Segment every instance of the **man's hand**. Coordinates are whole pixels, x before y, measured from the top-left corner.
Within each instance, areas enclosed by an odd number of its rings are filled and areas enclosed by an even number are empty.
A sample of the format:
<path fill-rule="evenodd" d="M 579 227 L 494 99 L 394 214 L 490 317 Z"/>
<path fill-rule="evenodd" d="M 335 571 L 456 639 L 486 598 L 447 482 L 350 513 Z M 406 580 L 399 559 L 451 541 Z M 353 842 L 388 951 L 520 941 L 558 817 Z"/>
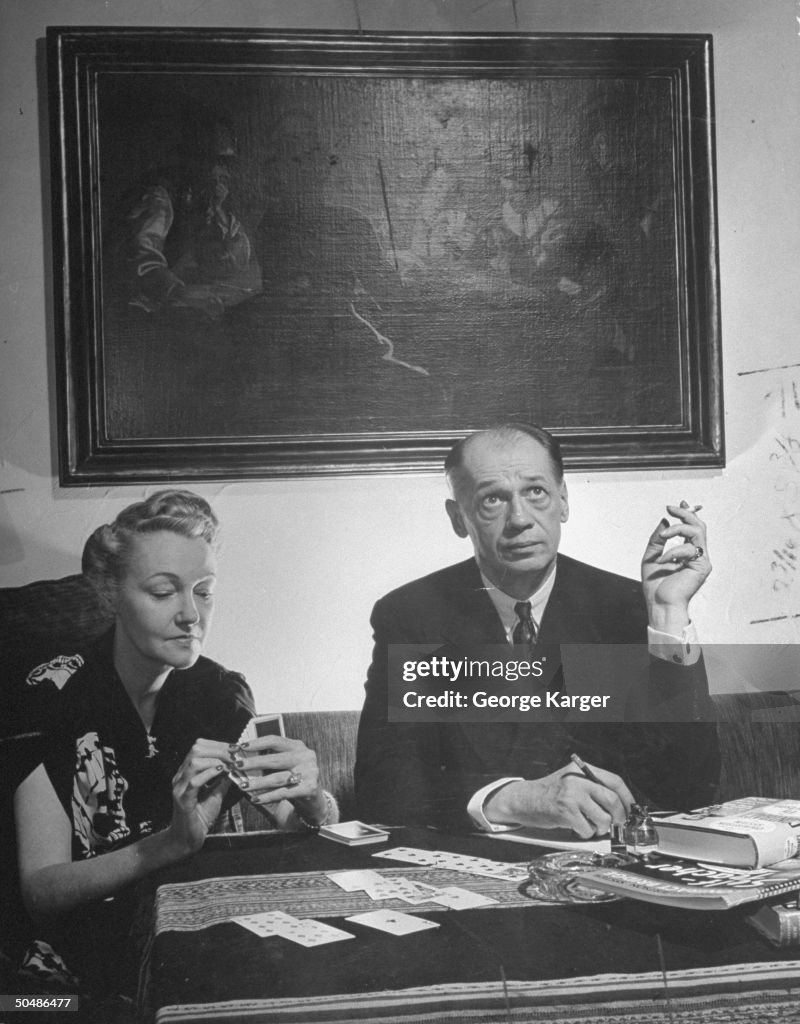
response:
<path fill-rule="evenodd" d="M 591 768 L 601 784 L 592 782 L 571 764 L 543 778 L 510 783 L 491 795 L 484 808 L 485 817 L 494 824 L 516 824 L 531 827 L 572 829 L 581 839 L 608 833 L 612 824 L 623 824 L 633 802 L 633 796 L 621 778 L 615 774 L 593 766 Z"/>
<path fill-rule="evenodd" d="M 678 505 L 667 505 L 668 514 L 680 521 L 671 526 L 667 519 L 662 519 L 648 541 L 642 560 L 642 581 L 650 625 L 655 629 L 678 636 L 689 622 L 689 602 L 705 581 L 711 571 L 705 523 L 697 516 L 696 511 L 683 501 Z M 681 543 L 666 550 L 666 542 L 673 537 L 681 537 Z"/>

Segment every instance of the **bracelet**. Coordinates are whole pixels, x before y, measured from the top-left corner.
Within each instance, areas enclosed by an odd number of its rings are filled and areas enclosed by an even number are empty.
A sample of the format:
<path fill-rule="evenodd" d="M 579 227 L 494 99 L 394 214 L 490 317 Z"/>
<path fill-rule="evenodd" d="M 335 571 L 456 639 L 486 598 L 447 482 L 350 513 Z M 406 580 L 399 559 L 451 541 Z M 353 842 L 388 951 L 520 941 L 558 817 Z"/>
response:
<path fill-rule="evenodd" d="M 294 805 L 295 814 L 303 826 L 310 831 L 317 832 L 324 825 L 328 824 L 335 815 L 337 809 L 336 804 L 331 794 L 323 789 L 326 805 L 326 811 L 323 819 L 319 822 L 312 822 L 306 819 L 299 809 Z"/>

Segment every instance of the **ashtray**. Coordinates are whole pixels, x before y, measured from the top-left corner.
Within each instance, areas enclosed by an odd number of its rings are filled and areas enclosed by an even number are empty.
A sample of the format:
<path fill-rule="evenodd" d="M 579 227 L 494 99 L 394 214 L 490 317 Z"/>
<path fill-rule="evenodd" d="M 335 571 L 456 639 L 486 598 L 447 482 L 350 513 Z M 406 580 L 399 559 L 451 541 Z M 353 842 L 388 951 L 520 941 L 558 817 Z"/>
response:
<path fill-rule="evenodd" d="M 520 886 L 520 891 L 530 898 L 551 902 L 572 903 L 596 903 L 616 901 L 622 897 L 590 888 L 578 880 L 574 874 L 578 869 L 627 863 L 629 858 L 624 854 L 599 855 L 582 852 L 563 851 L 544 855 L 527 863 L 529 879 Z"/>

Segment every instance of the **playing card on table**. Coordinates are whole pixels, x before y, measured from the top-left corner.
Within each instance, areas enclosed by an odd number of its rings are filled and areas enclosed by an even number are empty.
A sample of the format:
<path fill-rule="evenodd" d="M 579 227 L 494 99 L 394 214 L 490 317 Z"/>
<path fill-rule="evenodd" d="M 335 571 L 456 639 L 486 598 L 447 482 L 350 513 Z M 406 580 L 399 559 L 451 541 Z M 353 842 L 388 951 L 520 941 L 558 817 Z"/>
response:
<path fill-rule="evenodd" d="M 453 870 L 458 870 L 469 872 L 486 865 L 489 862 L 484 858 L 438 851 L 435 856 L 435 862 L 436 866 Z"/>
<path fill-rule="evenodd" d="M 428 901 L 428 897 L 420 889 L 415 882 L 410 879 L 402 877 L 389 878 L 381 877 L 377 883 L 367 885 L 364 890 L 372 900 L 381 900 L 394 898 L 415 904 Z"/>
<path fill-rule="evenodd" d="M 272 924 L 272 912 L 250 915 L 233 918 L 233 922 L 239 924 L 249 930 L 262 937 L 267 937 L 275 935 L 276 933 Z"/>
<path fill-rule="evenodd" d="M 354 935 L 319 921 L 311 919 L 304 919 L 297 922 L 297 927 L 287 927 L 286 931 L 278 931 L 279 935 L 305 947 L 311 947 L 354 938 Z"/>
<path fill-rule="evenodd" d="M 263 937 L 278 936 L 306 947 L 311 947 L 337 941 L 354 938 L 352 934 L 312 919 L 300 919 L 279 910 L 261 914 L 238 917 L 233 920 Z"/>
<path fill-rule="evenodd" d="M 396 911 L 382 910 L 375 910 L 347 917 L 346 920 L 398 936 L 405 935 L 420 931 L 439 927 L 438 923 L 422 918 Z"/>
<path fill-rule="evenodd" d="M 428 866 L 434 864 L 436 856 L 434 852 L 414 848 L 402 847 L 396 847 L 394 848 L 374 853 L 374 857 L 396 860 L 423 866 Z"/>
<path fill-rule="evenodd" d="M 485 877 L 517 882 L 527 879 L 528 873 L 525 865 L 501 863 L 484 858 L 444 853 L 436 861 L 436 867 L 472 874 L 481 877 Z"/>
<path fill-rule="evenodd" d="M 441 891 L 439 888 L 420 882 L 410 879 L 403 879 L 408 883 L 398 895 L 398 898 L 411 905 L 415 906 L 432 902 L 435 895 Z"/>
<path fill-rule="evenodd" d="M 347 870 L 327 873 L 327 877 L 342 889 L 348 892 L 352 892 L 366 889 L 368 885 L 374 885 L 380 882 L 383 878 L 375 871 L 367 870 Z"/>
<path fill-rule="evenodd" d="M 458 887 L 453 886 L 439 889 L 437 893 L 429 897 L 434 902 L 454 910 L 462 910 L 492 905 L 496 905 L 497 901 L 489 897 Z"/>
<path fill-rule="evenodd" d="M 526 881 L 529 877 L 529 873 L 525 864 L 501 863 L 493 862 L 491 866 L 475 873 L 483 876 L 516 883 Z"/>
<path fill-rule="evenodd" d="M 512 882 L 526 881 L 528 874 L 525 865 L 501 863 L 487 858 L 450 853 L 443 851 L 429 851 L 404 847 L 397 847 L 392 849 L 373 854 L 373 856 L 410 863 L 419 866 L 429 866 Z"/>

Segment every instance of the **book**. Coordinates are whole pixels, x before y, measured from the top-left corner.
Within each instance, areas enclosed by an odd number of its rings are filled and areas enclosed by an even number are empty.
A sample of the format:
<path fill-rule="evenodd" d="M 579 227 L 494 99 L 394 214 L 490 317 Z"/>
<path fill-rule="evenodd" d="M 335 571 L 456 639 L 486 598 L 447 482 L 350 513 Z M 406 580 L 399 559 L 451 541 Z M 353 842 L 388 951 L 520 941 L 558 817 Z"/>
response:
<path fill-rule="evenodd" d="M 766 904 L 747 916 L 746 920 L 772 943 L 777 946 L 793 946 L 800 945 L 800 907 L 794 906 Z"/>
<path fill-rule="evenodd" d="M 622 896 L 668 906 L 702 910 L 723 910 L 746 903 L 764 901 L 788 893 L 800 893 L 800 860 L 792 859 L 767 867 L 748 870 L 652 854 L 631 863 L 616 866 L 580 867 L 573 870 L 574 877 L 583 885 Z"/>
<path fill-rule="evenodd" d="M 350 846 L 362 845 L 387 841 L 389 837 L 389 832 L 374 826 L 355 820 L 320 827 L 319 836 Z"/>
<path fill-rule="evenodd" d="M 665 854 L 744 868 L 764 867 L 796 856 L 800 837 L 800 800 L 776 800 L 758 797 L 749 797 L 731 801 L 698 811 L 652 818 L 658 838 L 658 851 Z"/>

